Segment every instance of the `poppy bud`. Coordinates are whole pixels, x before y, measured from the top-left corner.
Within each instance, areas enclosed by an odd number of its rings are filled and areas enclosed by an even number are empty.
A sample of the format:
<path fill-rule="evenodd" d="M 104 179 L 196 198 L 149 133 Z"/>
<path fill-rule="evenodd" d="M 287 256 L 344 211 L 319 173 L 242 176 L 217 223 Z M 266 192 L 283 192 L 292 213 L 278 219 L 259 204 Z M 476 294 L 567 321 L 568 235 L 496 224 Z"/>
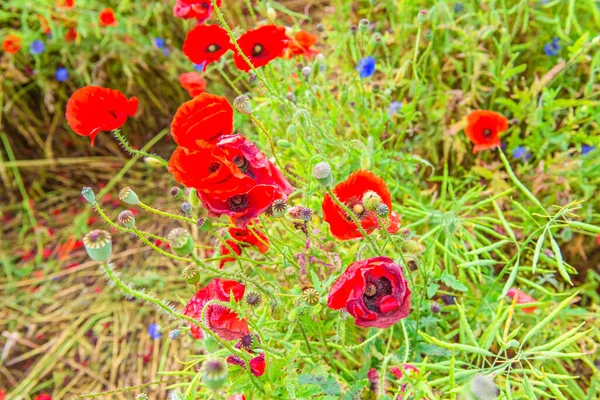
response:
<path fill-rule="evenodd" d="M 288 141 L 284 139 L 281 139 L 277 141 L 277 146 L 283 148 L 291 148 L 292 146 Z"/>
<path fill-rule="evenodd" d="M 254 291 L 250 291 L 246 293 L 245 297 L 244 297 L 247 304 L 254 307 L 259 305 L 261 302 L 261 297 L 259 293 Z"/>
<path fill-rule="evenodd" d="M 423 9 L 424 10 L 420 10 L 417 16 L 417 21 L 420 25 L 421 24 L 425 23 L 428 19 L 428 11 Z"/>
<path fill-rule="evenodd" d="M 297 133 L 297 129 L 296 125 L 292 124 L 291 125 L 290 124 L 286 130 L 286 133 L 289 135 L 296 135 Z"/>
<path fill-rule="evenodd" d="M 271 206 L 271 210 L 274 217 L 280 217 L 284 215 L 287 208 L 287 205 L 285 201 L 281 199 L 277 199 L 279 200 L 275 200 Z"/>
<path fill-rule="evenodd" d="M 269 6 L 266 11 L 267 18 L 271 21 L 273 21 L 277 18 L 277 14 L 274 8 Z"/>
<path fill-rule="evenodd" d="M 273 301 L 270 306 L 271 316 L 274 320 L 280 320 L 284 315 L 285 311 L 283 307 L 280 303 Z"/>
<path fill-rule="evenodd" d="M 180 208 L 183 214 L 188 215 L 192 214 L 193 209 L 191 204 L 188 202 L 183 202 Z"/>
<path fill-rule="evenodd" d="M 182 272 L 182 276 L 187 283 L 193 285 L 199 282 L 200 278 L 200 274 L 198 269 L 196 265 L 195 264 L 191 264 L 187 266 L 186 266 Z"/>
<path fill-rule="evenodd" d="M 382 204 L 382 200 L 381 198 L 376 192 L 372 191 L 368 191 L 363 195 L 362 200 L 362 202 L 365 208 L 369 211 L 375 211 L 380 204 Z"/>
<path fill-rule="evenodd" d="M 287 95 L 285 96 L 288 101 L 296 103 L 296 98 L 293 92 L 289 92 L 285 94 Z"/>
<path fill-rule="evenodd" d="M 421 243 L 415 240 L 406 240 L 404 243 L 404 248 L 407 253 L 414 255 L 422 255 L 425 250 L 425 246 Z"/>
<path fill-rule="evenodd" d="M 211 221 L 207 218 L 203 217 L 198 219 L 197 226 L 201 231 L 208 232 L 212 231 L 213 227 L 213 225 Z"/>
<path fill-rule="evenodd" d="M 135 192 L 129 187 L 124 187 L 119 193 L 118 198 L 122 201 L 128 204 L 135 205 L 139 204 L 139 198 Z"/>
<path fill-rule="evenodd" d="M 175 330 L 170 331 L 168 335 L 169 339 L 173 340 L 177 340 L 180 336 L 181 332 L 179 329 L 175 329 Z"/>
<path fill-rule="evenodd" d="M 290 322 L 294 322 L 297 319 L 299 312 L 297 308 L 294 308 L 289 312 L 287 316 L 287 320 Z"/>
<path fill-rule="evenodd" d="M 358 27 L 360 31 L 364 31 L 363 32 L 368 30 L 370 23 L 371 22 L 367 19 L 361 19 L 359 22 Z"/>
<path fill-rule="evenodd" d="M 213 353 L 217 351 L 219 348 L 219 342 L 213 337 L 209 335 L 208 335 L 204 338 L 203 342 L 203 346 L 205 350 L 209 353 Z"/>
<path fill-rule="evenodd" d="M 470 386 L 470 390 L 475 399 L 480 400 L 493 400 L 497 398 L 499 391 L 494 381 L 493 377 L 489 376 L 480 375 L 476 375 L 471 381 Z"/>
<path fill-rule="evenodd" d="M 164 165 L 155 157 L 144 157 L 144 162 L 152 167 L 161 167 Z"/>
<path fill-rule="evenodd" d="M 315 165 L 312 172 L 313 176 L 322 186 L 327 187 L 331 186 L 333 182 L 332 172 L 330 164 L 326 161 L 322 161 Z"/>
<path fill-rule="evenodd" d="M 248 115 L 252 114 L 252 105 L 251 105 L 249 97 L 245 95 L 241 95 L 235 98 L 233 103 L 235 107 L 239 112 L 243 114 Z"/>
<path fill-rule="evenodd" d="M 319 295 L 317 291 L 312 287 L 307 287 L 302 290 L 302 298 L 307 304 L 312 305 L 316 304 L 319 300 Z"/>
<path fill-rule="evenodd" d="M 380 203 L 382 204 L 378 204 L 375 209 L 376 214 L 380 217 L 386 217 L 389 213 L 389 207 L 384 203 Z"/>
<path fill-rule="evenodd" d="M 108 260 L 112 252 L 112 242 L 110 234 L 106 231 L 102 230 L 93 230 L 84 236 L 83 240 L 84 246 L 90 258 L 95 261 L 103 262 Z"/>
<path fill-rule="evenodd" d="M 306 77 L 307 78 L 311 75 L 313 70 L 311 66 L 306 66 L 302 68 L 302 75 Z"/>
<path fill-rule="evenodd" d="M 317 24 L 316 28 L 318 32 L 324 32 L 325 30 L 325 28 L 323 24 L 322 23 L 318 23 L 320 24 Z"/>
<path fill-rule="evenodd" d="M 179 187 L 175 186 L 174 186 L 170 189 L 169 193 L 174 199 L 178 198 L 181 193 L 181 189 Z"/>
<path fill-rule="evenodd" d="M 182 228 L 175 228 L 168 234 L 167 239 L 169 242 L 171 247 L 175 253 L 180 256 L 184 256 L 189 254 L 193 252 L 194 247 L 194 243 L 193 239 L 190 234 L 186 229 Z"/>
<path fill-rule="evenodd" d="M 200 204 L 200 200 L 197 194 L 197 193 L 196 189 L 191 189 L 188 196 L 188 201 L 191 205 L 193 208 L 197 208 Z"/>
<path fill-rule="evenodd" d="M 92 189 L 93 188 L 88 187 L 84 187 L 81 191 L 81 194 L 87 202 L 91 204 L 95 204 L 96 202 L 95 198 L 95 194 Z"/>
<path fill-rule="evenodd" d="M 131 228 L 135 226 L 135 217 L 132 211 L 128 210 L 124 210 L 119 214 L 117 219 L 119 223 L 128 228 Z"/>
<path fill-rule="evenodd" d="M 228 367 L 226 362 L 219 358 L 215 358 L 213 359 L 207 359 L 203 362 L 202 367 L 202 376 L 203 380 L 207 387 L 214 389 L 218 389 L 223 386 L 225 382 L 228 375 Z"/>

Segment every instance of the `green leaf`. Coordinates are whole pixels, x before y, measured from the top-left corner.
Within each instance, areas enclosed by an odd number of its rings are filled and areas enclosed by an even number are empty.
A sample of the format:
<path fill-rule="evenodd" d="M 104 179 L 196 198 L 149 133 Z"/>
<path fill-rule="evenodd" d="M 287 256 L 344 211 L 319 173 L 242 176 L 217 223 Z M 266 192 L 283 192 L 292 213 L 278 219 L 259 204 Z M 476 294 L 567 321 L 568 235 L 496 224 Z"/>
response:
<path fill-rule="evenodd" d="M 438 288 L 439 290 L 440 285 L 434 283 L 430 283 L 427 289 L 427 296 L 428 298 L 432 298 L 437 292 Z"/>
<path fill-rule="evenodd" d="M 315 385 L 319 386 L 326 395 L 340 395 L 341 391 L 340 386 L 332 375 L 326 377 L 310 374 L 301 374 L 298 380 L 299 384 L 304 385 Z"/>
<path fill-rule="evenodd" d="M 464 292 L 468 291 L 468 288 L 454 276 L 446 272 L 444 272 L 440 278 L 444 284 L 450 287 L 455 290 L 459 291 Z"/>

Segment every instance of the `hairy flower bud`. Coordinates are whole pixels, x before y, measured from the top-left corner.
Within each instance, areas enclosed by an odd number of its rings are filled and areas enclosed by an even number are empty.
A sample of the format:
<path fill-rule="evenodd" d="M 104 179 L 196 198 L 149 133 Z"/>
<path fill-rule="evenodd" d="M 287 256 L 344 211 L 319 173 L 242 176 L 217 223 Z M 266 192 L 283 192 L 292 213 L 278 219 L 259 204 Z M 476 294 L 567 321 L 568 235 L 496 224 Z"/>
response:
<path fill-rule="evenodd" d="M 89 187 L 85 187 L 81 189 L 81 194 L 88 203 L 92 204 L 96 203 L 94 191 Z"/>
<path fill-rule="evenodd" d="M 197 224 L 196 224 L 200 231 L 207 232 L 209 232 L 213 230 L 213 226 L 212 221 L 205 217 L 201 217 L 200 219 L 199 217 Z"/>
<path fill-rule="evenodd" d="M 172 249 L 176 254 L 180 256 L 184 256 L 189 254 L 193 252 L 194 247 L 194 243 L 193 239 L 190 234 L 186 229 L 182 228 L 175 228 L 167 235 L 167 239 L 169 242 Z"/>
<path fill-rule="evenodd" d="M 235 98 L 233 103 L 235 107 L 239 112 L 243 114 L 248 115 L 252 114 L 252 105 L 248 96 L 244 95 L 240 95 L 236 99 Z"/>
<path fill-rule="evenodd" d="M 187 266 L 186 266 L 182 272 L 182 276 L 185 281 L 189 284 L 193 285 L 199 282 L 200 278 L 200 274 L 198 268 L 195 264 L 191 264 Z"/>
<path fill-rule="evenodd" d="M 152 167 L 162 167 L 163 165 L 163 164 L 158 158 L 154 157 L 144 157 L 144 162 Z"/>
<path fill-rule="evenodd" d="M 225 382 L 228 375 L 228 368 L 227 363 L 223 360 L 219 358 L 205 359 L 201 367 L 202 371 L 202 376 L 203 380 L 207 387 L 214 389 L 218 389 L 223 386 Z"/>
<path fill-rule="evenodd" d="M 139 203 L 139 198 L 135 192 L 129 187 L 124 187 L 119 193 L 118 198 L 122 201 L 129 204 L 134 205 L 140 204 Z"/>
<path fill-rule="evenodd" d="M 312 172 L 313 177 L 319 182 L 322 186 L 327 187 L 331 186 L 333 182 L 332 170 L 330 165 L 327 161 L 322 161 L 315 165 Z"/>
<path fill-rule="evenodd" d="M 218 350 L 220 345 L 219 343 L 213 336 L 207 335 L 203 340 L 203 346 L 205 350 L 209 353 L 213 353 L 217 351 Z"/>
<path fill-rule="evenodd" d="M 103 262 L 108 260 L 112 252 L 112 242 L 110 234 L 106 231 L 102 230 L 93 230 L 84 236 L 83 240 L 84 246 L 90 258 L 95 261 Z"/>
<path fill-rule="evenodd" d="M 193 210 L 193 209 L 192 205 L 188 202 L 183 202 L 180 208 L 183 214 L 187 215 L 191 215 Z"/>
<path fill-rule="evenodd" d="M 430 311 L 434 314 L 436 314 L 440 312 L 441 311 L 441 307 L 439 303 L 435 302 L 430 306 Z"/>
<path fill-rule="evenodd" d="M 198 208 L 196 207 L 200 206 L 200 200 L 197 194 L 197 193 L 196 189 L 191 189 L 189 194 L 188 197 L 188 201 L 191 205 L 194 208 Z"/>
<path fill-rule="evenodd" d="M 404 243 L 404 247 L 405 251 L 409 254 L 415 255 L 419 255 L 423 254 L 426 249 L 424 245 L 421 243 L 415 240 L 409 239 L 411 240 L 406 240 Z"/>
<path fill-rule="evenodd" d="M 170 189 L 169 194 L 174 198 L 178 198 L 181 193 L 182 192 L 180 188 L 176 186 L 174 186 Z"/>
<path fill-rule="evenodd" d="M 119 214 L 117 219 L 119 223 L 128 228 L 131 228 L 135 226 L 135 217 L 132 211 L 128 210 L 124 210 Z"/>
<path fill-rule="evenodd" d="M 376 192 L 372 191 L 368 191 L 363 195 L 362 199 L 362 203 L 367 210 L 370 211 L 376 211 L 377 207 L 381 204 L 382 204 L 382 199 Z"/>

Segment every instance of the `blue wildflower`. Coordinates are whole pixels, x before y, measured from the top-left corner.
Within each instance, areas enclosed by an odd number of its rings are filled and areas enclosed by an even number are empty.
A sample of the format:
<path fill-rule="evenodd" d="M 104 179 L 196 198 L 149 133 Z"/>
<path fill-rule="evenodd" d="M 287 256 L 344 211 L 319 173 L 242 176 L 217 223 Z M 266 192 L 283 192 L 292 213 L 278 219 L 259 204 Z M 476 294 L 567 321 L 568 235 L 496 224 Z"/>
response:
<path fill-rule="evenodd" d="M 194 69 L 197 71 L 202 72 L 204 69 L 206 62 L 202 62 L 201 64 L 194 64 Z"/>
<path fill-rule="evenodd" d="M 40 40 L 36 40 L 32 42 L 30 46 L 30 53 L 35 55 L 43 53 L 45 49 L 45 44 Z"/>
<path fill-rule="evenodd" d="M 513 149 L 513 150 L 512 154 L 513 158 L 518 159 L 522 161 L 525 161 L 531 158 L 531 153 L 528 152 L 526 147 L 522 146 L 518 146 Z"/>
<path fill-rule="evenodd" d="M 591 145 L 587 145 L 583 144 L 581 148 L 581 155 L 585 155 L 595 150 L 595 146 Z"/>
<path fill-rule="evenodd" d="M 154 43 L 157 48 L 161 49 L 165 48 L 165 40 L 162 38 L 157 37 L 155 38 L 154 39 Z"/>
<path fill-rule="evenodd" d="M 356 70 L 360 73 L 360 77 L 363 78 L 371 77 L 375 72 L 376 61 L 371 55 L 359 60 Z"/>
<path fill-rule="evenodd" d="M 555 56 L 559 53 L 560 49 L 559 39 L 555 37 L 550 43 L 545 44 L 543 50 L 546 55 L 550 57 L 554 57 Z"/>
<path fill-rule="evenodd" d="M 464 9 L 464 7 L 463 3 L 459 2 L 457 2 L 453 4 L 453 9 L 454 13 L 459 13 L 463 11 Z"/>
<path fill-rule="evenodd" d="M 402 102 L 394 101 L 387 107 L 388 116 L 397 115 L 400 110 L 402 109 L 403 105 L 403 103 Z"/>
<path fill-rule="evenodd" d="M 147 331 L 151 338 L 154 339 L 160 339 L 162 336 L 161 329 L 160 331 L 160 326 L 157 324 L 156 324 L 153 323 L 149 325 Z"/>
<path fill-rule="evenodd" d="M 63 82 L 69 79 L 69 71 L 64 67 L 58 67 L 55 73 L 55 77 L 58 82 Z"/>

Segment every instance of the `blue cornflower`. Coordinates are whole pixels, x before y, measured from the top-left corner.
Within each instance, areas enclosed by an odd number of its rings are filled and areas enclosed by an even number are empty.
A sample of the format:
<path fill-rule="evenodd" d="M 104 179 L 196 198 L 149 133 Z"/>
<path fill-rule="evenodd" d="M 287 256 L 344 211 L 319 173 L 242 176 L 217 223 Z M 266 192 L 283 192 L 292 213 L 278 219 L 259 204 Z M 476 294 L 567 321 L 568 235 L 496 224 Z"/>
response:
<path fill-rule="evenodd" d="M 356 70 L 360 73 L 360 77 L 363 78 L 371 77 L 374 74 L 375 70 L 376 61 L 371 55 L 359 60 Z"/>
<path fill-rule="evenodd" d="M 518 159 L 522 161 L 525 161 L 531 158 L 531 153 L 528 152 L 526 147 L 522 146 L 516 146 L 518 147 L 514 148 L 512 154 L 513 158 Z"/>
<path fill-rule="evenodd" d="M 155 38 L 154 39 L 154 43 L 157 48 L 161 49 L 165 48 L 165 40 L 162 38 L 157 37 Z"/>
<path fill-rule="evenodd" d="M 32 42 L 30 46 L 30 53 L 35 55 L 43 53 L 45 49 L 45 44 L 40 40 L 36 40 Z"/>
<path fill-rule="evenodd" d="M 161 329 L 160 331 L 160 326 L 157 324 L 156 324 L 153 323 L 149 325 L 147 331 L 151 338 L 154 339 L 160 339 L 162 336 Z"/>
<path fill-rule="evenodd" d="M 550 57 L 556 56 L 559 53 L 560 49 L 559 39 L 555 37 L 550 43 L 545 44 L 543 50 L 546 55 Z"/>
<path fill-rule="evenodd" d="M 194 69 L 197 71 L 202 72 L 204 69 L 206 62 L 202 62 L 201 64 L 194 64 Z"/>
<path fill-rule="evenodd" d="M 400 110 L 402 109 L 403 105 L 403 103 L 402 102 L 394 101 L 387 107 L 388 116 L 397 115 Z"/>
<path fill-rule="evenodd" d="M 595 150 L 595 146 L 591 145 L 587 145 L 583 144 L 581 148 L 581 155 L 585 155 L 589 153 L 594 150 Z"/>
<path fill-rule="evenodd" d="M 68 80 L 69 76 L 69 71 L 64 67 L 58 67 L 55 73 L 55 77 L 57 81 L 62 82 Z"/>

